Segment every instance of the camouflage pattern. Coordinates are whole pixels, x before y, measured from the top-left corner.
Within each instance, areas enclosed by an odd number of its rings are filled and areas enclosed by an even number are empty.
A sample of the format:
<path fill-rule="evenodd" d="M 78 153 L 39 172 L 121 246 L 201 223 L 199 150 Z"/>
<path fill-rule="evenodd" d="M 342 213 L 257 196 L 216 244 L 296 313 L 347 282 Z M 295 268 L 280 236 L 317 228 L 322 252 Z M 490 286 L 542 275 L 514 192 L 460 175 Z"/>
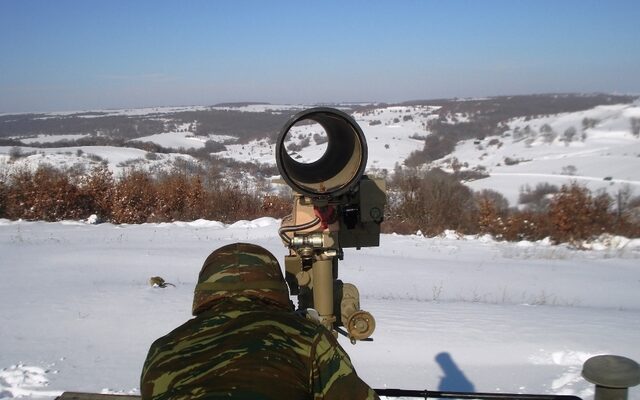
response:
<path fill-rule="evenodd" d="M 277 260 L 266 250 L 253 245 L 240 244 L 224 247 L 211 254 L 204 265 L 195 291 L 194 310 L 195 317 L 152 344 L 143 368 L 141 379 L 142 399 L 164 400 L 173 399 L 378 399 L 377 395 L 355 373 L 349 357 L 327 329 L 293 312 Z M 250 273 L 250 265 L 262 272 Z M 284 302 L 282 287 L 287 296 Z"/>
<path fill-rule="evenodd" d="M 277 259 L 268 251 L 262 247 L 246 243 L 235 243 L 216 250 L 206 259 L 199 275 L 198 284 L 196 285 L 192 312 L 196 315 L 209 308 L 211 304 L 220 299 L 239 295 L 258 298 L 272 301 L 288 310 L 294 310 L 289 297 L 289 292 Z"/>

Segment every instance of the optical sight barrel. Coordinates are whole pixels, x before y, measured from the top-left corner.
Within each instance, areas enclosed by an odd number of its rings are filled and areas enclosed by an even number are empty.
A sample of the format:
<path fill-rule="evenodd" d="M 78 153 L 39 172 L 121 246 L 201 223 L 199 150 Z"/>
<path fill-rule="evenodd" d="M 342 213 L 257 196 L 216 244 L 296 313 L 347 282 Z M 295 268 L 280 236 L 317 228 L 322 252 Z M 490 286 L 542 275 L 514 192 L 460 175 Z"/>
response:
<path fill-rule="evenodd" d="M 336 197 L 347 192 L 357 186 L 365 170 L 367 159 L 367 146 L 364 134 L 353 118 L 340 110 L 326 107 L 317 107 L 302 111 L 291 117 L 279 134 L 276 146 L 276 162 L 281 176 L 293 190 L 303 195 L 315 198 Z M 318 159 L 309 163 L 299 162 L 292 158 L 285 146 L 285 142 L 287 135 L 293 126 L 307 120 L 318 123 L 324 130 L 328 139 L 326 152 Z"/>

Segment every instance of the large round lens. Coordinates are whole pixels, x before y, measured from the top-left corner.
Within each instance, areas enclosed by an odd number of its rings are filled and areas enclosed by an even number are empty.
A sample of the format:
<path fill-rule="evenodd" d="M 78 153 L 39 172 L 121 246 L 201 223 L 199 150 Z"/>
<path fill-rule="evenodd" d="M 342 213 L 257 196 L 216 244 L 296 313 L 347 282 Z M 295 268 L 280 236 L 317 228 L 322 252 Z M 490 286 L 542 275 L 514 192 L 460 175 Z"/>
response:
<path fill-rule="evenodd" d="M 276 159 L 279 170 L 284 180 L 296 191 L 304 195 L 315 197 L 337 196 L 346 192 L 354 187 L 360 179 L 366 166 L 367 154 L 367 146 L 363 132 L 356 122 L 347 114 L 336 109 L 320 107 L 306 110 L 293 116 L 283 128 L 279 135 L 276 147 Z M 312 132 L 316 126 L 322 127 L 326 138 L 326 147 L 323 151 L 319 150 L 310 150 L 306 158 L 297 151 L 307 146 L 299 147 L 301 143 L 306 145 L 306 139 L 311 135 L 309 146 L 315 133 L 319 133 L 318 137 L 323 141 L 321 132 Z"/>

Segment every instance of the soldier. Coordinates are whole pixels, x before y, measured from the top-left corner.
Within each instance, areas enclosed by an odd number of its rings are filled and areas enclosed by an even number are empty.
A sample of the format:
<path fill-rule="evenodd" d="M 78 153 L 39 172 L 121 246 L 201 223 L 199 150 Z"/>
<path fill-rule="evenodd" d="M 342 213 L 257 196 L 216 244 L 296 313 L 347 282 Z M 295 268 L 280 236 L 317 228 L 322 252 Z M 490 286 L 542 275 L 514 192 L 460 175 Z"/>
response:
<path fill-rule="evenodd" d="M 214 250 L 205 261 L 196 286 L 193 305 L 193 318 L 152 344 L 143 368 L 141 380 L 141 393 L 143 399 L 279 399 L 379 399 L 374 391 L 358 377 L 347 354 L 328 330 L 320 325 L 294 313 L 288 290 L 277 259 L 264 248 L 252 244 L 236 243 Z"/>

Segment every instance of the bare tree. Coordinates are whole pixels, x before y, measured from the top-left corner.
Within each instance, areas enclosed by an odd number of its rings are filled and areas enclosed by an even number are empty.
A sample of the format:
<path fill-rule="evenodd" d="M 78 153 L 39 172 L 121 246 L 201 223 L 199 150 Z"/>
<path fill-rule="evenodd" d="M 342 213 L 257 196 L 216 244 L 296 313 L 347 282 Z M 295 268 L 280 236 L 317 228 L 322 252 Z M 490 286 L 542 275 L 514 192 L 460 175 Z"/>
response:
<path fill-rule="evenodd" d="M 640 137 L 640 118 L 639 118 L 633 117 L 635 118 L 631 118 L 631 128 L 632 134 L 636 137 Z"/>
<path fill-rule="evenodd" d="M 571 141 L 572 142 L 575 137 L 577 133 L 577 131 L 575 127 L 571 126 L 565 130 L 561 139 L 560 140 L 564 142 L 567 147 Z"/>

